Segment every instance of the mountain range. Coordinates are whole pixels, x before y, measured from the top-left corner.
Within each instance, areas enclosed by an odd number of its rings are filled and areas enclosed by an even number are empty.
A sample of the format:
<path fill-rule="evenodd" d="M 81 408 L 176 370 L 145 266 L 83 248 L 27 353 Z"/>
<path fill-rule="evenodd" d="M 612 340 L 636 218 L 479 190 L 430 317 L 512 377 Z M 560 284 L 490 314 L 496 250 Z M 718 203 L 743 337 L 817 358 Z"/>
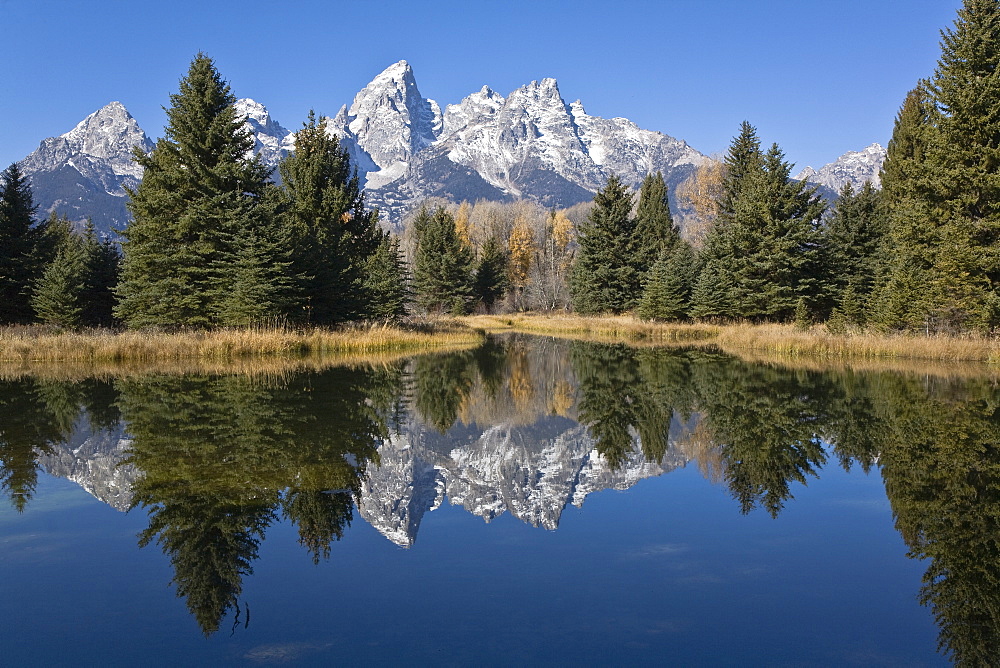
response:
<path fill-rule="evenodd" d="M 398 229 L 404 214 L 425 198 L 439 197 L 454 201 L 531 199 L 547 207 L 565 207 L 590 200 L 613 173 L 635 187 L 649 173 L 662 170 L 676 211 L 676 189 L 707 157 L 677 138 L 642 128 L 625 118 L 607 119 L 587 114 L 581 101 L 566 104 L 554 78 L 527 83 L 505 97 L 486 86 L 457 103 L 442 107 L 420 93 L 410 64 L 401 60 L 380 73 L 329 121 L 328 128 L 349 152 L 365 187 L 369 204 L 378 206 L 387 225 Z M 20 163 L 32 186 L 40 212 L 62 212 L 78 223 L 90 217 L 100 231 L 122 229 L 128 220 L 127 189 L 138 185 L 142 169 L 131 160 L 135 147 L 148 152 L 154 144 L 121 103 L 113 101 L 61 136 L 46 139 Z M 835 193 L 846 180 L 859 186 L 866 180 L 876 180 L 886 151 L 876 144 L 860 152 L 851 152 L 818 170 L 807 168 L 798 176 Z M 265 106 L 246 97 L 235 104 L 255 139 L 255 150 L 271 168 L 294 146 L 294 135 L 269 115 Z"/>

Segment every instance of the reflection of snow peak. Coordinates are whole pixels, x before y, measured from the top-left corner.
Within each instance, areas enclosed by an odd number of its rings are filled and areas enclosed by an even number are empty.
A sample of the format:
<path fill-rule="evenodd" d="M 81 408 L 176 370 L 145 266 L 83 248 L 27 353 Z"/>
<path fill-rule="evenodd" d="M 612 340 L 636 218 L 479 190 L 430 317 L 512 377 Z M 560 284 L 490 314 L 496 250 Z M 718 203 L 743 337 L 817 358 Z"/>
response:
<path fill-rule="evenodd" d="M 619 470 L 612 469 L 596 450 L 586 427 L 566 418 L 548 416 L 526 426 L 495 425 L 482 431 L 455 428 L 445 436 L 414 421 L 379 447 L 380 465 L 369 464 L 358 503 L 359 514 L 390 541 L 407 548 L 414 543 L 424 513 L 437 509 L 446 499 L 488 522 L 506 511 L 532 526 L 556 529 L 563 510 L 570 503 L 580 508 L 588 494 L 607 489 L 625 490 L 640 481 L 682 467 L 688 460 L 671 446 L 660 463 L 645 462 L 638 445 Z M 68 442 L 53 445 L 50 453 L 39 456 L 40 467 L 50 474 L 74 481 L 98 499 L 121 511 L 127 511 L 132 501 L 132 487 L 139 473 L 133 465 L 121 465 L 131 444 L 121 425 L 111 430 L 92 432 L 82 419 Z"/>
<path fill-rule="evenodd" d="M 438 508 L 445 497 L 488 522 L 506 511 L 532 526 L 556 529 L 563 510 L 570 502 L 579 508 L 589 493 L 606 489 L 627 489 L 639 481 L 683 466 L 687 459 L 670 447 L 661 463 L 646 462 L 638 447 L 619 470 L 611 469 L 595 449 L 587 428 L 565 418 L 547 417 L 532 425 L 514 427 L 502 424 L 488 428 L 471 441 L 454 448 L 426 447 L 442 437 L 412 425 L 403 433 L 380 446 L 381 467 L 370 467 L 364 481 L 359 510 L 362 517 L 393 542 L 404 547 L 412 546 L 424 512 Z"/>

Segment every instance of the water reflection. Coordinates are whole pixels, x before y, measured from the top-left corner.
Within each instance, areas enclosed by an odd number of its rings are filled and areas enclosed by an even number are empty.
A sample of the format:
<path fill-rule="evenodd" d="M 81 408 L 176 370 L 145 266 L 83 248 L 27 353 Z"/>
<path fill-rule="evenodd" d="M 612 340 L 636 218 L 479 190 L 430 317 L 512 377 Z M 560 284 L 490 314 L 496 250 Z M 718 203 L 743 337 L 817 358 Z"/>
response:
<path fill-rule="evenodd" d="M 758 508 L 777 518 L 801 488 L 830 465 L 880 471 L 898 528 L 914 557 L 929 563 L 920 597 L 938 619 L 941 647 L 957 661 L 986 664 L 997 654 L 1000 628 L 1000 394 L 993 380 L 896 373 L 804 370 L 742 361 L 712 351 L 653 349 L 513 337 L 492 341 L 473 351 L 424 356 L 409 362 L 274 375 L 157 375 L 71 382 L 22 378 L 0 382 L 0 488 L 20 511 L 30 502 L 40 466 L 60 475 L 66 460 L 102 449 L 78 447 L 104 435 L 111 467 L 91 463 L 73 475 L 101 497 L 99 478 L 119 475 L 118 486 L 128 486 L 126 506 L 145 509 L 150 523 L 139 537 L 140 545 L 158 544 L 172 560 L 175 587 L 206 634 L 215 633 L 228 613 L 245 625 L 250 609 L 239 599 L 267 530 L 279 517 L 292 521 L 311 562 L 327 560 L 357 514 L 399 545 L 413 545 L 423 514 L 448 501 L 488 520 L 506 511 L 532 525 L 555 529 L 563 509 L 599 489 L 626 487 L 690 462 L 724 485 L 743 514 Z"/>

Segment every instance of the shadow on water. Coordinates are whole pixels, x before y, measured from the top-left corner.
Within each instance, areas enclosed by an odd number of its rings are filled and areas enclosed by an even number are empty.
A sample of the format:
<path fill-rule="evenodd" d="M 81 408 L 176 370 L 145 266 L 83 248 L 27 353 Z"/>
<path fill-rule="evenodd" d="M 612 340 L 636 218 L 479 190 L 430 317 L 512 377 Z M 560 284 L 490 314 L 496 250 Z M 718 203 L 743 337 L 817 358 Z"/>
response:
<path fill-rule="evenodd" d="M 750 363 L 710 350 L 640 348 L 515 336 L 490 340 L 479 349 L 359 366 L 256 377 L 218 373 L 195 375 L 153 374 L 68 382 L 24 377 L 0 383 L 0 490 L 20 512 L 29 504 L 36 486 L 40 459 L 85 423 L 94 432 L 124 423 L 131 441 L 126 463 L 137 470 L 130 505 L 146 510 L 150 524 L 139 536 L 140 545 L 158 544 L 172 561 L 175 587 L 206 635 L 216 632 L 227 614 L 234 614 L 233 631 L 249 624 L 249 603 L 240 601 L 243 578 L 250 573 L 268 527 L 282 517 L 296 525 L 300 542 L 314 564 L 331 557 L 331 547 L 350 527 L 367 470 L 379 465 L 379 447 L 407 422 L 427 426 L 429 446 L 447 456 L 455 446 L 450 437 L 471 425 L 529 425 L 552 416 L 583 425 L 602 464 L 612 470 L 640 462 L 662 462 L 669 452 L 695 462 L 708 477 L 724 484 L 741 513 L 761 510 L 777 518 L 797 491 L 830 465 L 879 471 L 910 557 L 928 562 L 920 595 L 938 620 L 941 650 L 960 663 L 990 663 L 1000 645 L 1000 392 L 992 379 L 875 371 L 796 369 L 769 363 Z"/>

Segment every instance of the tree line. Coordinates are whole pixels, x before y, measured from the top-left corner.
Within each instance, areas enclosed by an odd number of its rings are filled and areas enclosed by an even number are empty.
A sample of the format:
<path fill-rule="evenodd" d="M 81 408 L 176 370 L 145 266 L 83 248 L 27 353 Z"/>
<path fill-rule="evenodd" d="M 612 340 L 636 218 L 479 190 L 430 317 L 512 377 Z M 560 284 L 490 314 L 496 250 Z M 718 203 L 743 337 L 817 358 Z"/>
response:
<path fill-rule="evenodd" d="M 831 205 L 814 188 L 795 180 L 779 145 L 762 146 L 755 127 L 744 121 L 723 160 L 704 164 L 680 191 L 694 221 L 683 233 L 673 219 L 662 174 L 649 174 L 636 194 L 613 175 L 582 217 L 579 210 L 545 211 L 528 203 L 424 204 L 409 218 L 402 238 L 381 230 L 377 210 L 369 208 L 346 149 L 327 131 L 326 120 L 311 114 L 295 136 L 295 148 L 272 175 L 253 153 L 253 138 L 231 106 L 236 99 L 208 56 L 198 53 L 170 102 L 166 132 L 149 155 L 135 153 L 146 174 L 128 203 L 133 219 L 122 234 L 121 252 L 89 231 L 79 235 L 57 216 L 36 225 L 30 188 L 15 164 L 0 174 L 0 320 L 7 323 L 45 322 L 64 327 L 121 323 L 129 327 L 206 327 L 277 323 L 331 325 L 357 319 L 392 319 L 411 311 L 448 312 L 570 309 L 584 314 L 632 312 L 643 318 L 795 322 L 804 327 L 820 321 L 835 333 L 857 328 L 935 332 L 992 331 L 1000 324 L 1000 56 L 1000 6 L 996 0 L 966 0 L 952 29 L 944 30 L 937 70 L 908 94 L 898 115 L 881 176 L 882 188 L 845 186 Z"/>

